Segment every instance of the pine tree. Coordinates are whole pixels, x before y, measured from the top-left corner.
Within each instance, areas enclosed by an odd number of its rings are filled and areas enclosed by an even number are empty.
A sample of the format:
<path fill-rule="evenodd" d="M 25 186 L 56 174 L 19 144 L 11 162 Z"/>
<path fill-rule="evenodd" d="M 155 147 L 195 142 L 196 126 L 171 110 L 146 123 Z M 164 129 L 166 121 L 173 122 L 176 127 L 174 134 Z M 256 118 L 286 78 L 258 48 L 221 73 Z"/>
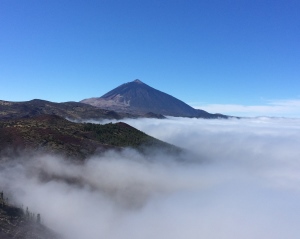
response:
<path fill-rule="evenodd" d="M 26 209 L 25 216 L 28 221 L 30 216 L 30 215 L 28 207 L 26 207 Z"/>
<path fill-rule="evenodd" d="M 37 223 L 40 224 L 41 222 L 41 217 L 39 213 L 37 215 Z"/>

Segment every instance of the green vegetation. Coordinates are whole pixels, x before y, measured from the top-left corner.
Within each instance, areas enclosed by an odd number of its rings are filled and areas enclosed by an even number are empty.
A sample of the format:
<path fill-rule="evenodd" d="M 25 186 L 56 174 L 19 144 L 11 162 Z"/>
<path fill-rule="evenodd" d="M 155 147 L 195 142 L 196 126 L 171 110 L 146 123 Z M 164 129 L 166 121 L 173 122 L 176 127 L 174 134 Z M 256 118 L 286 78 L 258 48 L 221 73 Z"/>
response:
<path fill-rule="evenodd" d="M 84 131 L 96 132 L 96 138 L 99 142 L 116 146 L 123 147 L 132 147 L 136 148 L 140 146 L 161 146 L 165 143 L 154 138 L 128 125 L 124 123 L 120 123 L 114 124 L 111 123 L 103 125 L 89 123 L 84 125 Z"/>

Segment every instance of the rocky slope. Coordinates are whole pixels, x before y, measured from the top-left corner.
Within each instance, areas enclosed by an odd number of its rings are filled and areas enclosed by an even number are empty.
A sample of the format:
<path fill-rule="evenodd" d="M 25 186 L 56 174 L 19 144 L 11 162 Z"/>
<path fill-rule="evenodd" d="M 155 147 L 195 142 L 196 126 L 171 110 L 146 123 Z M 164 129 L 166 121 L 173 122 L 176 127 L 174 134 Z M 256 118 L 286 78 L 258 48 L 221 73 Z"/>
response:
<path fill-rule="evenodd" d="M 142 82 L 139 80 L 135 80 L 135 81 L 123 84 L 100 97 L 85 99 L 81 101 L 81 102 L 105 109 L 131 113 L 136 114 L 147 113 L 151 112 L 157 114 L 172 116 L 183 117 L 214 118 L 227 118 L 227 116 L 219 114 L 211 114 L 205 111 L 195 109 L 178 99 L 170 95 L 155 89 Z"/>

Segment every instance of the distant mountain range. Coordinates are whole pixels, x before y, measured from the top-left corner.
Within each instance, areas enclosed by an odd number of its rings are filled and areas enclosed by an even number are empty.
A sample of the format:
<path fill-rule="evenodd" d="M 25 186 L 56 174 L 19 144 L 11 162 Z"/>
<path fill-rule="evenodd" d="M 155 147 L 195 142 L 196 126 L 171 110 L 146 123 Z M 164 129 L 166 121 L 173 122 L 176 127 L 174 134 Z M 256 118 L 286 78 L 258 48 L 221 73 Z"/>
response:
<path fill-rule="evenodd" d="M 103 109 L 129 113 L 134 114 L 147 114 L 151 113 L 168 116 L 182 117 L 213 118 L 228 118 L 228 116 L 220 114 L 212 114 L 207 112 L 203 110 L 195 109 L 190 106 L 182 101 L 170 95 L 153 88 L 144 83 L 139 80 L 135 80 L 128 83 L 123 84 L 112 90 L 100 97 L 91 98 L 85 99 L 79 102 L 83 103 L 98 107 Z"/>
<path fill-rule="evenodd" d="M 76 120 L 81 121 L 95 119 L 93 120 L 110 119 L 135 118 L 141 117 L 154 118 L 165 118 L 161 115 L 153 114 L 143 114 L 141 115 L 131 114 L 124 112 L 116 112 L 112 110 L 103 109 L 93 106 L 78 102 L 72 102 L 56 103 L 44 100 L 34 99 L 35 100 L 20 102 L 13 102 L 0 100 L 0 120 L 4 119 L 27 118 L 46 114 L 51 115 L 55 115 L 72 120 Z"/>

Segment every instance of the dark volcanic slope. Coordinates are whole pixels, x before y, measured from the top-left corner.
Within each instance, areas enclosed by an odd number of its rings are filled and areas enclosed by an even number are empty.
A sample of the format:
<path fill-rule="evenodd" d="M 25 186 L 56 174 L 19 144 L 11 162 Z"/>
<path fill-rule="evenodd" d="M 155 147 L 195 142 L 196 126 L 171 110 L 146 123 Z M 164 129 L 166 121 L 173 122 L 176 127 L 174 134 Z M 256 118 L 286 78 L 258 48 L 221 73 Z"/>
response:
<path fill-rule="evenodd" d="M 124 117 L 132 117 L 131 115 L 121 114 L 114 112 L 115 111 L 101 109 L 93 106 L 81 103 L 75 102 L 56 103 L 43 100 L 39 100 L 35 99 L 30 101 L 22 102 L 18 102 L 0 101 L 0 119 L 4 119 L 23 118 L 35 116 L 45 114 L 57 115 L 62 117 L 71 119 L 75 120 L 94 119 L 120 119 Z"/>
<path fill-rule="evenodd" d="M 124 147 L 132 147 L 142 151 L 144 146 L 151 146 L 169 151 L 180 150 L 174 146 L 170 145 L 152 137 L 124 123 L 121 123 L 101 125 L 88 123 L 89 124 L 74 123 L 66 120 L 58 116 L 52 115 L 43 115 L 35 117 L 22 119 L 4 121 L 0 122 L 0 151 L 3 155 L 25 150 L 30 151 L 35 150 L 62 154 L 69 157 L 79 159 L 83 159 L 95 153 L 104 151 L 108 149 L 120 149 Z"/>
<path fill-rule="evenodd" d="M 98 98 L 92 98 L 83 100 L 80 102 L 89 104 L 95 106 L 107 109 L 115 110 L 117 111 L 146 113 L 151 112 L 158 114 L 173 116 L 186 117 L 216 118 L 226 118 L 228 117 L 220 114 L 211 114 L 202 110 L 197 110 L 188 105 L 172 96 L 151 87 L 136 79 L 135 81 L 124 84 L 110 91 L 104 95 Z"/>

